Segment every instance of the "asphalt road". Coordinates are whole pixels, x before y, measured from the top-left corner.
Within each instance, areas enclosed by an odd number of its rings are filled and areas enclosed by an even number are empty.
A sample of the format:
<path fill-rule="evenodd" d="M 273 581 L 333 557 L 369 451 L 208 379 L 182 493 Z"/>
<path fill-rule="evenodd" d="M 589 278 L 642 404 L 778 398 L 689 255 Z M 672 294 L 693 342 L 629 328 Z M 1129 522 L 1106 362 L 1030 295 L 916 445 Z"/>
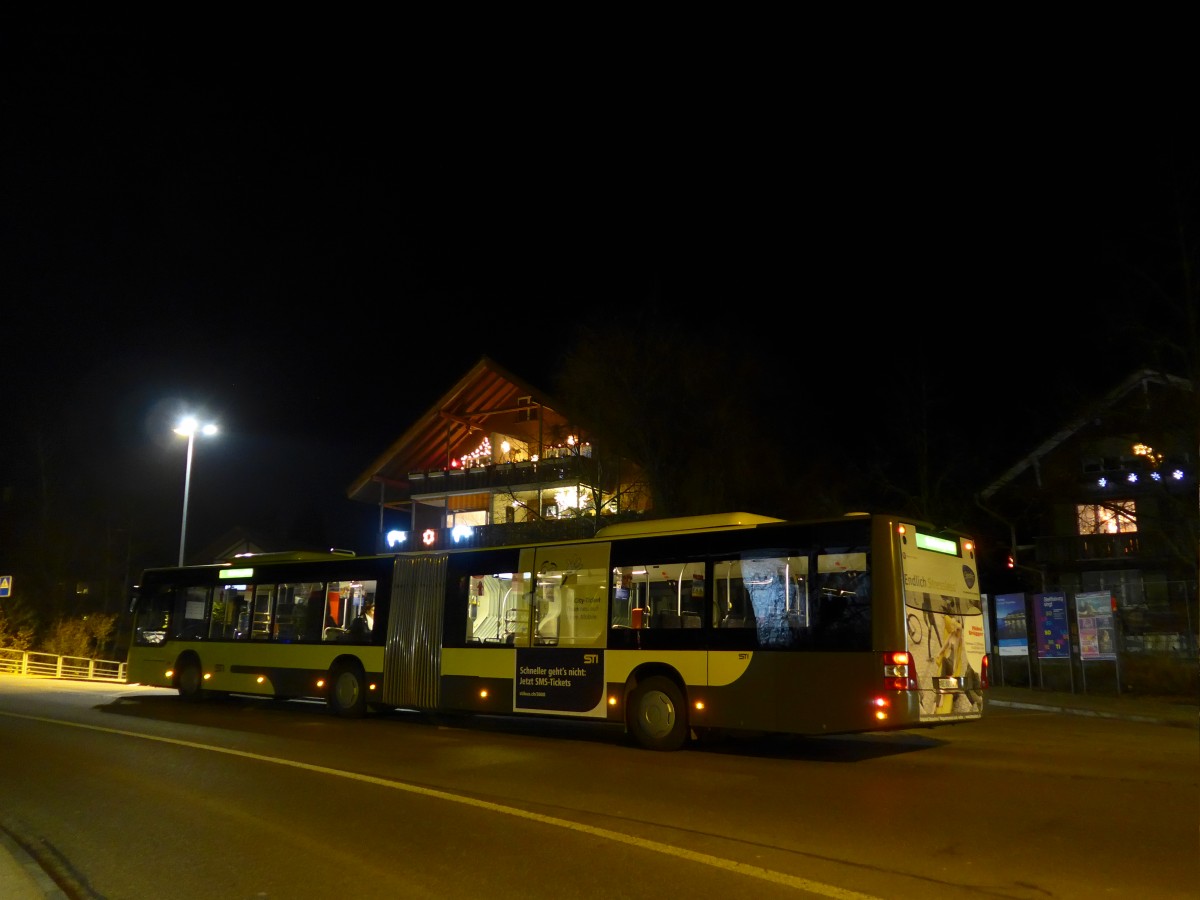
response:
<path fill-rule="evenodd" d="M 158 897 L 164 889 L 213 897 L 316 897 L 344 893 L 351 884 L 357 896 L 716 896 L 910 897 L 917 893 L 947 897 L 1193 896 L 1196 873 L 1197 729 L 1145 720 L 1050 711 L 997 691 L 985 721 L 946 729 L 838 739 L 736 741 L 659 755 L 632 747 L 619 730 L 582 725 L 490 720 L 446 724 L 398 714 L 345 723 L 312 706 L 233 700 L 191 707 L 165 691 L 0 678 L 0 723 L 8 763 L 0 773 L 5 825 L 75 897 Z M 0 896 L 19 898 L 22 884 L 44 897 L 49 879 L 30 886 L 19 848 L 16 856 L 0 853 Z"/>

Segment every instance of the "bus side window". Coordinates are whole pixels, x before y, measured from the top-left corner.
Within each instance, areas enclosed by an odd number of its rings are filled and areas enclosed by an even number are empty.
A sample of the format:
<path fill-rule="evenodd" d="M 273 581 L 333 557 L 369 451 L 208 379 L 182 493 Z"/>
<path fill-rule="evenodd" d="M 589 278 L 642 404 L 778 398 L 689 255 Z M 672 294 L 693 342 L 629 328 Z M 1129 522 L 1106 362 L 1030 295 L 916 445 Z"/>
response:
<path fill-rule="evenodd" d="M 210 639 L 218 639 L 233 638 L 236 624 L 236 590 L 227 587 L 218 591 L 213 604 L 209 635 Z"/>
<path fill-rule="evenodd" d="M 505 610 L 511 599 L 511 583 L 507 575 L 474 572 L 447 579 L 447 594 L 444 625 L 447 635 L 446 646 L 465 646 L 470 647 L 499 646 L 504 642 Z M 463 635 L 460 642 L 451 638 L 457 634 Z"/>
<path fill-rule="evenodd" d="M 271 636 L 271 625 L 274 590 L 273 585 L 259 585 L 254 588 L 250 619 L 250 637 L 254 640 L 269 640 Z"/>
<path fill-rule="evenodd" d="M 292 642 L 296 636 L 296 627 L 294 618 L 295 608 L 295 585 L 279 585 L 276 602 L 275 619 L 273 626 L 275 640 L 281 642 Z"/>
<path fill-rule="evenodd" d="M 322 628 L 325 606 L 325 587 L 323 583 L 298 585 L 296 589 L 297 599 L 293 614 L 296 621 L 303 624 L 302 640 L 307 641 L 320 641 L 322 637 Z M 299 599 L 303 593 L 304 599 Z"/>
<path fill-rule="evenodd" d="M 816 640 L 818 649 L 869 649 L 871 642 L 871 616 L 869 590 L 870 578 L 866 572 L 821 573 L 816 578 L 818 607 L 815 615 Z"/>
<path fill-rule="evenodd" d="M 611 626 L 626 628 L 632 626 L 631 615 L 632 577 L 630 573 L 632 567 L 617 567 L 612 570 L 613 597 L 611 608 Z"/>
<path fill-rule="evenodd" d="M 686 563 L 680 568 L 677 577 L 667 582 L 669 592 L 661 611 L 663 624 L 678 628 L 701 628 L 705 611 L 705 563 Z"/>
<path fill-rule="evenodd" d="M 239 640 L 247 640 L 251 637 L 252 614 L 252 607 L 249 588 L 247 590 L 237 594 L 235 598 L 236 606 L 236 626 L 232 637 Z"/>
<path fill-rule="evenodd" d="M 210 592 L 210 588 L 202 586 L 192 586 L 183 590 L 181 598 L 182 602 L 178 609 L 174 627 L 178 627 L 178 636 L 186 640 L 199 640 L 204 638 L 205 622 Z"/>
<path fill-rule="evenodd" d="M 489 590 L 485 585 L 485 578 L 481 575 L 462 576 L 466 587 L 466 606 L 465 638 L 468 645 L 481 645 L 484 635 L 488 630 L 490 611 L 492 607 L 492 601 Z"/>
<path fill-rule="evenodd" d="M 339 642 L 343 641 L 347 633 L 346 629 L 343 625 L 346 615 L 346 601 L 350 598 L 349 586 L 342 582 L 330 582 L 325 597 L 325 616 L 322 640 L 326 642 Z"/>
<path fill-rule="evenodd" d="M 714 567 L 714 620 L 719 627 L 756 629 L 756 621 L 751 600 L 742 578 L 740 560 L 718 562 Z"/>
<path fill-rule="evenodd" d="M 793 645 L 794 640 L 788 625 L 784 576 L 785 560 L 773 555 L 754 556 L 748 555 L 742 558 L 743 585 L 749 596 L 757 626 L 758 645 L 765 648 L 785 648 Z"/>
<path fill-rule="evenodd" d="M 444 646 L 497 649 L 510 643 L 528 645 L 528 626 L 517 629 L 520 608 L 528 610 L 528 597 L 524 597 L 526 585 L 531 584 L 529 573 L 520 572 L 519 556 L 508 549 L 498 549 L 451 559 L 447 563 L 442 619 Z"/>

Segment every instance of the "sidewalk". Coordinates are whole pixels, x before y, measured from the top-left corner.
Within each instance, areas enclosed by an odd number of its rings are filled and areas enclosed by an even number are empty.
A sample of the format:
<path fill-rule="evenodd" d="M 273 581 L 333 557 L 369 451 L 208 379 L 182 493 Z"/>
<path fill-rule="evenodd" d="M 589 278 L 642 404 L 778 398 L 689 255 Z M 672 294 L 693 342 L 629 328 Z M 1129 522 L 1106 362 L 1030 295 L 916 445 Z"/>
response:
<path fill-rule="evenodd" d="M 0 828 L 0 896 L 6 900 L 71 900 L 35 860 L 4 830 Z"/>
<path fill-rule="evenodd" d="M 1023 687 L 1002 687 L 992 686 L 985 693 L 986 706 L 1041 710 L 1066 714 L 1096 716 L 1196 729 L 1200 727 L 1200 697 L 1190 697 L 1071 693 Z"/>
<path fill-rule="evenodd" d="M 1131 721 L 1196 729 L 1200 728 L 1200 698 L 1090 694 L 1046 691 L 1021 687 L 991 687 L 986 692 L 986 706 L 1038 710 L 1067 714 L 1119 718 Z M 69 900 L 69 898 L 26 851 L 4 830 L 0 828 L 0 896 L 6 900 Z"/>

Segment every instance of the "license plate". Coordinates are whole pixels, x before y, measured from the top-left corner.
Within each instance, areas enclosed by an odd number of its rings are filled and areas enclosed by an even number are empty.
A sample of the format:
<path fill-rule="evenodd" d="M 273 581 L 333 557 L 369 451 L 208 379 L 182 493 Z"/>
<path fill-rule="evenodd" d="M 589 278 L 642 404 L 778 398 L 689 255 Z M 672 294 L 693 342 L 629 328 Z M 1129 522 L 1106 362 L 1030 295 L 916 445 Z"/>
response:
<path fill-rule="evenodd" d="M 960 679 L 952 677 L 941 677 L 936 680 L 937 688 L 940 690 L 956 690 L 960 688 Z"/>

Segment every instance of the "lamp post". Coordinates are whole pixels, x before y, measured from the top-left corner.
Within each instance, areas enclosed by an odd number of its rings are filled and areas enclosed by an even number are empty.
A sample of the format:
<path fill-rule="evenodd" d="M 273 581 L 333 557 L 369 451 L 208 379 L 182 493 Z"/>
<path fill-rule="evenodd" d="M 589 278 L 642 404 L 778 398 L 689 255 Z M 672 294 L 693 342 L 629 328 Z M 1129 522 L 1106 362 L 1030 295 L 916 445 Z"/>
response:
<path fill-rule="evenodd" d="M 190 482 L 195 436 L 198 431 L 207 436 L 215 434 L 218 430 L 215 424 L 209 423 L 201 426 L 194 417 L 185 417 L 174 430 L 175 434 L 188 437 L 181 532 L 178 564 L 181 568 L 184 564 Z"/>

